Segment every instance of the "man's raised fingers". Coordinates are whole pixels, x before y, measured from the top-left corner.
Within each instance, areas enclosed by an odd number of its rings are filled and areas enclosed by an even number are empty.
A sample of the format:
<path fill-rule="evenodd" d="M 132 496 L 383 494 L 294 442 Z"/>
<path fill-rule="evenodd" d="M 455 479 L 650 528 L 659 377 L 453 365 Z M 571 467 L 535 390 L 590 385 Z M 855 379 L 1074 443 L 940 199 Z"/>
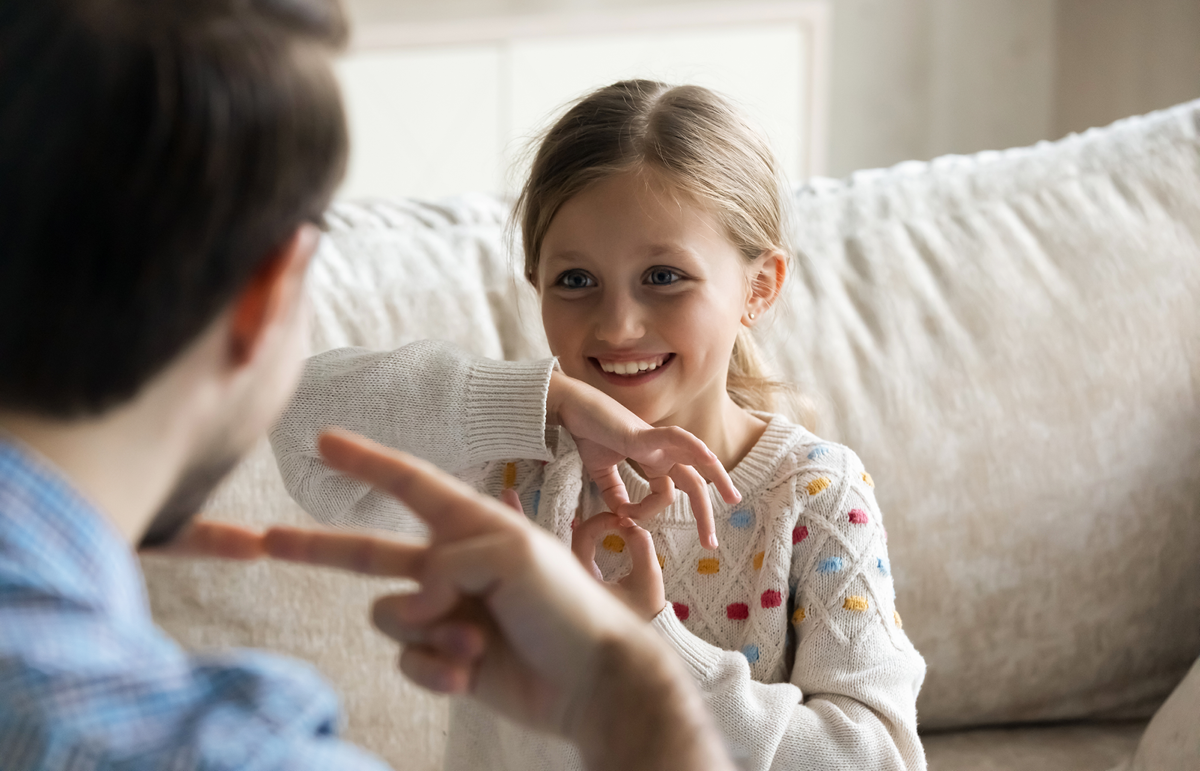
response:
<path fill-rule="evenodd" d="M 183 531 L 172 540 L 162 545 L 141 550 L 144 554 L 201 558 L 214 558 L 244 560 L 253 560 L 265 556 L 262 532 L 241 525 L 210 520 L 196 519 Z"/>
<path fill-rule="evenodd" d="M 435 540 L 463 538 L 503 529 L 512 523 L 515 513 L 498 502 L 481 496 L 461 482 L 426 462 L 344 430 L 330 429 L 317 440 L 322 456 L 329 466 L 373 486 L 403 502 L 429 525 Z"/>
<path fill-rule="evenodd" d="M 428 546 L 363 534 L 334 532 L 291 527 L 273 527 L 266 532 L 262 539 L 265 552 L 270 557 L 286 561 L 337 568 L 372 576 L 416 578 L 423 565 Z"/>

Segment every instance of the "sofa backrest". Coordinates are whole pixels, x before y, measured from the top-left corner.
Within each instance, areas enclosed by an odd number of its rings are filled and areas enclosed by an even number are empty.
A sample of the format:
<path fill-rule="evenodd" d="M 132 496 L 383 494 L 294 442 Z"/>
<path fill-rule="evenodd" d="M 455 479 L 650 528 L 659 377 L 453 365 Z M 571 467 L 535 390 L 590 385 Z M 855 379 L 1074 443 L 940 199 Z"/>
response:
<path fill-rule="evenodd" d="M 1200 101 L 1036 147 L 865 171 L 843 181 L 815 180 L 798 191 L 794 238 L 799 249 L 783 302 L 761 328 L 766 358 L 822 407 L 816 431 L 855 448 L 872 472 L 886 524 L 904 626 L 930 666 L 919 706 L 922 728 L 1150 714 L 1200 652 L 1200 299 Z M 424 336 L 446 339 L 486 356 L 520 358 L 545 353 L 534 299 L 505 258 L 505 203 L 485 195 L 432 203 L 340 204 L 312 276 L 316 350 L 348 344 L 387 349 Z M 445 705 L 385 676 L 395 651 L 365 628 L 366 601 L 381 585 L 282 566 L 173 565 L 147 560 L 152 599 L 161 624 L 189 644 L 241 644 L 275 648 L 314 660 L 348 697 L 350 736 L 409 769 L 438 766 Z M 254 523 L 305 520 L 286 495 L 264 444 L 238 470 L 209 506 L 212 515 Z"/>
<path fill-rule="evenodd" d="M 1052 143 L 861 173 L 843 182 L 817 182 L 799 192 L 796 237 L 801 252 L 782 314 L 769 331 L 768 345 L 779 368 L 826 403 L 824 432 L 856 449 L 872 471 L 889 534 L 901 615 L 930 667 L 919 709 L 923 727 L 1149 713 L 1200 654 L 1200 202 L 1200 101 Z"/>

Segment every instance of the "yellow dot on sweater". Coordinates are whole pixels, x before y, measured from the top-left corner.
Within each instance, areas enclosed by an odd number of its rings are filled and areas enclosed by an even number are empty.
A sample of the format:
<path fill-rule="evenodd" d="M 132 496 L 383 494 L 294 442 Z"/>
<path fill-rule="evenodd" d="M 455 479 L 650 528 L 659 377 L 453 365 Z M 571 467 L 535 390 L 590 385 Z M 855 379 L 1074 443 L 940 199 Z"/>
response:
<path fill-rule="evenodd" d="M 869 487 L 874 488 L 875 484 L 870 474 L 866 472 L 863 472 L 862 477 L 863 480 Z"/>
<path fill-rule="evenodd" d="M 897 627 L 902 628 L 903 626 L 901 618 L 898 612 L 893 613 L 895 624 L 896 622 Z"/>
<path fill-rule="evenodd" d="M 843 608 L 848 610 L 860 612 L 868 610 L 868 603 L 866 598 L 862 596 L 849 596 L 844 600 Z"/>
<path fill-rule="evenodd" d="M 625 544 L 624 539 L 619 536 L 614 534 L 610 534 L 603 539 L 602 544 L 605 549 L 611 552 L 618 553 L 624 552 Z"/>
<path fill-rule="evenodd" d="M 517 473 L 517 467 L 515 463 L 509 462 L 505 467 L 503 481 L 503 486 L 506 490 L 514 487 L 516 483 Z"/>
<path fill-rule="evenodd" d="M 798 624 L 805 620 L 806 616 L 805 608 L 799 606 L 794 612 L 792 616 L 792 624 Z"/>
<path fill-rule="evenodd" d="M 830 480 L 824 477 L 820 477 L 811 481 L 807 486 L 807 491 L 810 496 L 814 496 L 827 489 L 830 485 Z"/>
<path fill-rule="evenodd" d="M 757 570 L 761 570 L 765 556 L 765 551 L 760 551 L 754 555 L 753 560 L 753 569 L 757 571 Z"/>
<path fill-rule="evenodd" d="M 661 570 L 661 568 L 665 567 L 665 556 L 661 555 L 656 555 Z"/>
<path fill-rule="evenodd" d="M 698 561 L 697 573 L 708 575 L 719 573 L 720 566 L 719 559 L 715 558 L 703 558 Z"/>

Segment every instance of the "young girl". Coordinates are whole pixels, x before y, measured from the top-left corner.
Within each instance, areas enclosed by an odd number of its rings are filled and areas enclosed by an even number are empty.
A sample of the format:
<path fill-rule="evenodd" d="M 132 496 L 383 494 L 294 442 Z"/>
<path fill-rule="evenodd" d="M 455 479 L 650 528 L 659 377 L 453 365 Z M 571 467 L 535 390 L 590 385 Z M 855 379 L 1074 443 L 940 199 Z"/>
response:
<path fill-rule="evenodd" d="M 672 643 L 699 683 L 734 755 L 749 769 L 920 769 L 926 765 L 916 730 L 916 699 L 925 665 L 901 629 L 873 481 L 854 454 L 771 412 L 774 385 L 759 371 L 750 332 L 777 299 L 787 271 L 784 188 L 768 145 L 726 101 L 704 88 L 630 80 L 601 89 L 575 104 L 546 134 L 517 205 L 527 277 L 539 293 L 547 338 L 563 374 L 608 394 L 652 426 L 679 426 L 702 440 L 718 456 L 743 499 L 680 497 L 650 520 L 635 508 L 618 506 L 584 475 L 584 462 L 569 436 L 544 433 L 544 387 L 527 372 L 476 361 L 472 375 L 455 375 L 469 401 L 457 407 L 426 395 L 404 394 L 433 416 L 420 452 L 492 495 L 516 487 L 527 515 L 564 540 Z M 285 479 L 296 500 L 325 522 L 396 528 L 403 520 L 397 506 L 322 469 L 314 447 L 318 428 L 335 423 L 404 449 L 393 421 L 401 365 L 391 354 L 333 352 L 312 360 L 297 398 L 272 438 Z M 578 769 L 574 748 L 513 725 L 464 700 L 454 702 L 446 763 L 447 769 Z M 630 501 L 669 497 L 669 482 L 645 469 L 623 461 L 616 466 Z M 516 400 L 519 389 L 528 395 L 525 409 L 505 408 L 510 427 L 519 411 L 525 428 L 511 436 L 498 431 L 486 407 Z M 709 508 L 715 516 L 716 543 L 701 543 L 695 523 Z M 457 439 L 434 437 L 455 410 Z M 428 359 L 453 358 L 445 349 L 429 349 Z M 627 515 L 646 527 L 628 527 Z"/>

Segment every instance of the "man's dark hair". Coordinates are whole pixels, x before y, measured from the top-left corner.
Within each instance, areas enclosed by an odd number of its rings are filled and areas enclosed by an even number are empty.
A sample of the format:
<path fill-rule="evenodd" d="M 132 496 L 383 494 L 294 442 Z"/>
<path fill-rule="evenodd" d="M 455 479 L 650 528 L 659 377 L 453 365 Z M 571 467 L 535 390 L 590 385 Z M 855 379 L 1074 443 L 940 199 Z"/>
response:
<path fill-rule="evenodd" d="M 67 418 L 100 413 L 131 398 L 201 333 L 303 221 L 319 221 L 344 170 L 348 141 L 340 94 L 327 60 L 347 34 L 339 6 L 327 0 L 3 0 L 0 4 L 0 408 Z"/>

